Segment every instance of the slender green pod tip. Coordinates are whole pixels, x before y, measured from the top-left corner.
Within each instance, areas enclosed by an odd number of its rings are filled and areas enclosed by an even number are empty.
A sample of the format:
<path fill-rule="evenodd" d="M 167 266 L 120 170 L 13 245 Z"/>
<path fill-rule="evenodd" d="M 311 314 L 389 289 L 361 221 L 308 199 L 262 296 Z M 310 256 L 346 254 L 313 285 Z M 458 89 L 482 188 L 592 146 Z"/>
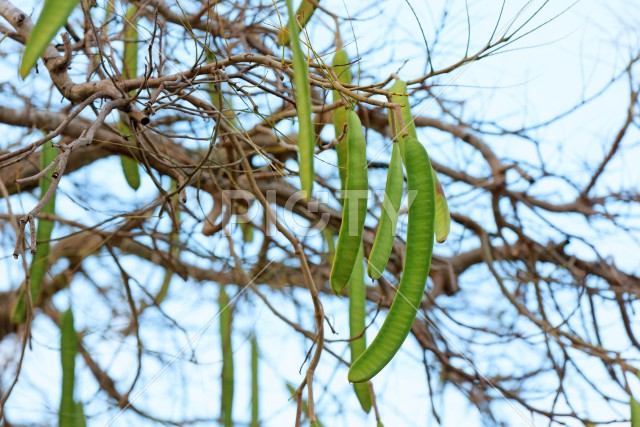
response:
<path fill-rule="evenodd" d="M 393 149 L 388 171 L 381 215 L 374 241 L 369 257 L 368 262 L 367 272 L 370 277 L 375 280 L 381 276 L 385 269 L 391 254 L 393 246 L 397 224 L 398 216 L 402 198 L 404 179 L 401 154 L 399 144 L 393 143 Z"/>
<path fill-rule="evenodd" d="M 36 63 L 38 58 L 43 54 L 51 41 L 55 36 L 60 28 L 64 26 L 72 12 L 79 2 L 79 0 L 46 0 L 43 9 L 35 25 L 29 34 L 19 69 L 19 73 L 22 78 L 25 78 L 31 69 Z"/>
<path fill-rule="evenodd" d="M 640 427 L 640 404 L 635 398 L 631 397 L 630 400 L 630 405 L 631 423 L 631 427 Z"/>
<path fill-rule="evenodd" d="M 304 28 L 311 18 L 317 8 L 317 3 L 321 0 L 316 0 L 312 1 L 308 0 L 302 0 L 302 1 L 297 10 L 295 16 L 289 11 L 289 19 L 285 28 L 281 28 L 278 33 L 278 45 L 285 46 L 290 43 L 290 26 L 292 22 L 297 26 Z"/>
<path fill-rule="evenodd" d="M 234 391 L 234 370 L 233 351 L 231 339 L 232 329 L 232 309 L 229 298 L 224 286 L 221 286 L 219 292 L 220 328 L 221 349 L 223 358 L 222 362 L 221 383 L 222 387 L 221 394 L 221 417 L 224 427 L 233 427 L 233 422 L 232 414 Z"/>
<path fill-rule="evenodd" d="M 429 272 L 434 241 L 435 191 L 433 176 L 428 167 L 430 164 L 428 155 L 424 147 L 414 138 L 409 135 L 406 139 L 405 154 L 402 158 L 406 167 L 409 196 L 414 195 L 413 202 L 409 208 L 407 232 L 406 253 L 402 276 L 395 296 L 386 318 L 374 340 L 361 356 L 352 365 L 348 374 L 349 381 L 355 383 L 366 382 L 382 370 L 396 354 L 408 335 L 423 297 Z"/>
<path fill-rule="evenodd" d="M 133 159 L 127 156 L 121 155 L 120 158 L 121 162 L 121 166 L 126 180 L 128 184 L 133 190 L 137 190 L 140 186 L 141 180 L 139 168 L 138 163 Z"/>
<path fill-rule="evenodd" d="M 366 286 L 364 278 L 364 249 L 361 243 L 349 283 L 349 328 L 351 339 L 349 343 L 351 354 L 351 362 L 355 361 L 366 349 L 366 337 L 364 333 L 366 324 Z M 354 384 L 354 390 L 357 397 L 363 410 L 367 413 L 371 410 L 372 405 L 372 401 L 369 388 L 365 382 L 360 384 Z M 352 338 L 359 336 L 359 338 L 355 339 Z"/>
<path fill-rule="evenodd" d="M 251 339 L 251 418 L 250 427 L 259 427 L 259 361 L 259 355 L 257 339 L 256 335 L 254 334 Z"/>
<path fill-rule="evenodd" d="M 75 427 L 86 427 L 86 418 L 84 412 L 84 407 L 82 403 L 80 402 L 76 402 L 75 405 Z"/>
<path fill-rule="evenodd" d="M 156 304 L 161 304 L 167 296 L 173 274 L 173 272 L 168 266 L 165 270 L 165 274 L 160 288 L 155 298 Z M 178 257 L 180 253 L 180 247 L 176 244 L 180 243 L 179 234 L 174 232 L 170 233 L 170 239 L 173 244 L 170 249 L 170 254 L 175 257 Z M 179 228 L 180 220 L 179 199 L 179 193 L 175 193 L 171 198 L 171 204 L 173 205 L 175 212 L 175 220 L 178 224 Z M 177 181 L 171 178 L 169 188 L 169 192 L 175 191 L 177 187 Z"/>
<path fill-rule="evenodd" d="M 339 233 L 335 256 L 330 277 L 330 283 L 333 290 L 339 294 L 348 283 L 355 265 L 362 238 L 364 223 L 367 211 L 368 191 L 368 180 L 366 150 L 366 143 L 360 120 L 354 110 L 347 110 L 347 132 L 348 158 L 345 195 L 342 221 Z"/>
<path fill-rule="evenodd" d="M 331 263 L 332 263 L 335 257 L 335 245 L 334 232 L 329 228 L 327 227 L 322 230 L 321 234 L 326 243 L 327 249 L 326 255 L 326 259 Z"/>
<path fill-rule="evenodd" d="M 290 19 L 288 25 L 291 37 L 291 47 L 293 55 L 293 63 L 295 94 L 299 128 L 298 140 L 297 143 L 299 155 L 299 174 L 301 182 L 301 189 L 305 199 L 309 199 L 312 193 L 314 178 L 314 167 L 313 162 L 314 158 L 315 138 L 315 133 L 311 115 L 312 111 L 311 95 L 308 74 L 308 65 L 301 48 L 300 43 L 298 26 L 294 19 Z M 292 0 L 287 0 L 287 5 L 289 16 L 294 17 L 293 13 Z"/>
<path fill-rule="evenodd" d="M 333 70 L 341 84 L 350 84 L 352 80 L 352 76 L 349 63 L 349 59 L 346 51 L 342 49 L 338 49 L 335 54 L 332 63 Z M 345 181 L 346 177 L 348 149 L 345 137 L 335 147 L 338 159 L 338 165 L 341 182 L 341 190 L 345 190 Z M 340 138 L 345 128 L 347 111 L 345 106 L 340 106 L 334 110 L 333 115 L 334 132 L 336 138 Z M 333 90 L 332 96 L 333 102 L 337 102 L 341 100 L 342 96 L 339 91 Z"/>
<path fill-rule="evenodd" d="M 77 351 L 78 341 L 74 326 L 74 319 L 72 310 L 70 307 L 63 315 L 61 323 L 61 354 L 62 376 L 62 387 L 59 415 L 59 427 L 76 427 L 76 408 L 74 398 L 75 360 Z"/>
<path fill-rule="evenodd" d="M 435 201 L 436 205 L 435 216 L 435 232 L 436 240 L 439 244 L 445 242 L 449 234 L 451 220 L 447 200 L 436 173 L 432 167 L 432 172 L 435 185 Z"/>

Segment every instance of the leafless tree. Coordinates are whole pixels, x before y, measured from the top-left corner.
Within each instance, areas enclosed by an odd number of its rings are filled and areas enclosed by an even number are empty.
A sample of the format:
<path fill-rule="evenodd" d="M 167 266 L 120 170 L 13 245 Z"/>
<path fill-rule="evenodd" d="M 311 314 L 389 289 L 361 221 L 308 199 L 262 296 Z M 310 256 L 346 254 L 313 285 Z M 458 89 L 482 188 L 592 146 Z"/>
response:
<path fill-rule="evenodd" d="M 445 390 L 456 389 L 475 407 L 486 424 L 510 423 L 500 414 L 508 403 L 526 418 L 574 425 L 623 421 L 635 381 L 640 344 L 634 321 L 640 276 L 611 257 L 610 245 L 625 245 L 627 253 L 638 253 L 638 181 L 621 172 L 625 165 L 633 169 L 638 153 L 640 46 L 623 46 L 628 58 L 607 83 L 593 90 L 571 108 L 537 124 L 513 125 L 513 121 L 486 118 L 471 106 L 474 88 L 462 92 L 454 78 L 511 51 L 526 47 L 531 36 L 574 12 L 563 2 L 493 2 L 485 9 L 482 2 L 445 2 L 426 19 L 415 2 L 322 2 L 302 38 L 308 41 L 314 118 L 317 137 L 315 199 L 298 198 L 296 113 L 289 48 L 277 45 L 278 32 L 287 20 L 285 1 L 208 1 L 141 0 L 82 2 L 26 81 L 16 77 L 22 48 L 33 27 L 32 10 L 13 0 L 0 0 L 0 65 L 5 74 L 0 92 L 0 172 L 2 243 L 0 310 L 0 350 L 3 366 L 0 393 L 5 424 L 50 424 L 50 412 L 37 410 L 39 419 L 11 407 L 12 391 L 35 364 L 25 362 L 40 336 L 55 341 L 62 311 L 69 303 L 77 310 L 83 377 L 99 398 L 88 409 L 89 420 L 111 420 L 122 412 L 133 422 L 184 425 L 219 421 L 219 414 L 184 407 L 174 416 L 144 394 L 159 365 L 185 383 L 160 378 L 165 394 L 161 400 L 188 399 L 190 384 L 204 369 L 213 372 L 194 343 L 210 324 L 196 324 L 189 316 L 215 304 L 216 290 L 224 284 L 231 296 L 236 342 L 248 335 L 257 309 L 273 313 L 272 321 L 301 336 L 299 365 L 280 367 L 300 375 L 292 405 L 297 406 L 296 426 L 306 411 L 324 420 L 338 419 L 346 400 L 344 368 L 345 325 L 333 320 L 345 307 L 329 286 L 330 241 L 340 228 L 339 182 L 331 123 L 334 88 L 357 103 L 357 111 L 366 129 L 372 189 L 382 189 L 390 152 L 386 94 L 396 73 L 407 79 L 418 132 L 448 195 L 454 225 L 446 245 L 437 246 L 424 299 L 413 327 L 414 359 L 422 360 L 426 381 L 416 376 L 430 401 L 424 404 L 438 423 Z M 547 130 L 560 123 L 574 123 L 575 116 L 626 84 L 626 104 L 614 106 L 624 116 L 613 132 L 598 134 L 599 148 L 579 170 Z M 10 321 L 20 293 L 30 288 L 29 270 L 35 221 L 55 222 L 42 290 L 33 301 L 29 297 L 23 323 Z M 400 226 L 386 274 L 368 287 L 370 333 L 374 334 L 392 301 L 403 264 L 405 228 Z M 326 68 L 339 44 L 349 50 L 357 83 L 337 88 Z M 127 25 L 137 22 L 138 76 L 123 73 L 122 60 Z M 117 158 L 133 159 L 139 166 L 143 184 L 135 193 L 126 186 Z M 381 203 L 373 200 L 364 233 L 365 255 L 371 250 Z M 51 140 L 58 151 L 50 169 L 42 170 L 39 156 Z M 48 393 L 51 377 L 28 378 L 33 394 Z M 38 192 L 38 180 L 54 173 L 47 198 Z M 56 214 L 40 212 L 50 197 L 57 198 Z M 384 391 L 377 390 L 378 409 L 384 421 Z M 258 337 L 262 347 L 277 349 L 280 343 Z M 483 33 L 471 30 L 478 21 L 491 23 Z M 624 12 L 640 18 L 637 7 L 629 2 Z M 407 37 L 405 25 L 421 30 Z"/>

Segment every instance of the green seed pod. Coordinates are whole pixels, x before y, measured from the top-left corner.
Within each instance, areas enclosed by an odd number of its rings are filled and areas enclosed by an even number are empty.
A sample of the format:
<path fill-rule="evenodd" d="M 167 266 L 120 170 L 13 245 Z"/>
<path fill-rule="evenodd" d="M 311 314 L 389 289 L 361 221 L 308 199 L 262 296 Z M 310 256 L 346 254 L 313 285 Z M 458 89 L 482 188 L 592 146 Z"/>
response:
<path fill-rule="evenodd" d="M 368 275 L 373 279 L 377 279 L 381 276 L 385 269 L 391 254 L 395 237 L 398 217 L 398 213 L 401 203 L 403 191 L 404 177 L 399 143 L 394 143 L 391 160 L 387 174 L 387 178 L 382 211 L 375 238 L 369 257 L 368 264 Z"/>
<path fill-rule="evenodd" d="M 362 241 L 362 235 L 367 209 L 368 182 L 366 152 L 366 143 L 360 120 L 354 111 L 348 109 L 347 114 L 348 132 L 347 136 L 348 152 L 348 160 L 346 182 L 346 193 L 344 198 L 342 223 L 340 228 L 336 250 L 336 254 L 333 264 L 330 278 L 331 288 L 339 294 L 348 283 L 355 265 L 360 245 Z"/>
<path fill-rule="evenodd" d="M 425 149 L 415 138 L 408 136 L 406 140 L 405 153 L 403 159 L 407 173 L 408 190 L 415 193 L 415 197 L 409 209 L 409 217 L 407 233 L 406 255 L 401 278 L 397 293 L 385 319 L 375 339 L 365 351 L 351 366 L 348 376 L 349 381 L 357 383 L 369 380 L 383 369 L 395 355 L 408 335 L 423 297 L 429 272 L 434 241 L 435 197 L 435 188 L 431 171 L 424 166 L 429 164 L 429 158 Z"/>
<path fill-rule="evenodd" d="M 137 10 L 136 6 L 132 5 L 126 10 L 123 35 L 124 37 L 124 43 L 123 66 L 122 75 L 125 80 L 137 77 L 138 59 L 138 40 L 137 23 L 135 19 L 135 15 Z M 139 188 L 141 180 L 139 168 L 135 159 L 127 156 L 120 156 L 121 164 L 124 175 L 127 182 L 130 187 L 135 190 Z M 130 128 L 121 120 L 119 126 L 122 135 L 132 135 Z"/>
<path fill-rule="evenodd" d="M 278 35 L 278 45 L 283 46 L 290 44 L 290 30 L 289 30 L 292 20 L 294 25 L 304 28 L 317 8 L 316 2 L 319 2 L 319 0 L 312 1 L 308 0 L 302 0 L 302 1 L 297 10 L 295 16 L 297 19 L 297 23 L 293 15 L 289 12 L 289 20 L 286 27 L 279 30 Z"/>
<path fill-rule="evenodd" d="M 436 241 L 439 243 L 445 242 L 450 231 L 450 225 L 451 219 L 446 197 L 437 176 L 436 172 L 432 169 L 434 179 L 436 195 L 435 228 Z"/>
<path fill-rule="evenodd" d="M 350 84 L 352 79 L 348 55 L 343 49 L 338 49 L 335 54 L 332 63 L 332 67 L 341 84 Z M 335 147 L 338 159 L 338 165 L 341 182 L 341 190 L 345 190 L 345 184 L 347 169 L 347 158 L 348 156 L 347 139 L 343 138 Z M 333 120 L 335 136 L 339 138 L 346 127 L 347 119 L 347 111 L 345 105 L 335 109 L 333 113 Z M 332 94 L 333 98 L 333 102 L 339 102 L 342 98 L 339 91 L 334 90 Z"/>
<path fill-rule="evenodd" d="M 74 326 L 74 320 L 71 307 L 63 315 L 61 323 L 61 354 L 62 376 L 62 387 L 59 415 L 59 427 L 76 427 L 76 414 L 77 412 L 74 397 L 75 365 L 75 358 L 77 353 L 78 341 Z"/>
<path fill-rule="evenodd" d="M 233 427 L 233 422 L 232 413 L 234 389 L 234 369 L 233 352 L 231 339 L 232 329 L 232 308 L 229 304 L 229 298 L 224 287 L 225 286 L 221 286 L 219 292 L 220 328 L 221 349 L 223 360 L 222 364 L 221 381 L 222 386 L 221 395 L 221 417 L 224 427 Z"/>
<path fill-rule="evenodd" d="M 291 40 L 291 47 L 293 55 L 293 66 L 296 104 L 298 117 L 299 128 L 299 132 L 297 144 L 299 155 L 299 174 L 301 182 L 301 189 L 306 199 L 311 197 L 314 179 L 314 164 L 315 132 L 311 116 L 312 112 L 312 108 L 309 79 L 308 76 L 309 69 L 300 44 L 298 25 L 294 19 L 290 19 L 288 24 Z M 292 0 L 287 0 L 287 5 L 289 16 L 294 17 L 293 13 Z"/>
<path fill-rule="evenodd" d="M 351 354 L 351 362 L 355 361 L 366 349 L 365 323 L 366 319 L 366 287 L 364 279 L 364 251 L 363 246 L 361 243 L 357 258 L 349 283 L 349 327 L 351 339 L 349 343 Z M 371 410 L 372 402 L 370 391 L 367 383 L 354 384 L 354 389 L 357 397 L 363 410 L 367 413 Z M 356 339 L 352 338 L 362 334 L 362 336 Z"/>
<path fill-rule="evenodd" d="M 259 370 L 259 354 L 257 340 L 256 336 L 254 334 L 251 339 L 251 418 L 250 427 L 259 427 Z"/>

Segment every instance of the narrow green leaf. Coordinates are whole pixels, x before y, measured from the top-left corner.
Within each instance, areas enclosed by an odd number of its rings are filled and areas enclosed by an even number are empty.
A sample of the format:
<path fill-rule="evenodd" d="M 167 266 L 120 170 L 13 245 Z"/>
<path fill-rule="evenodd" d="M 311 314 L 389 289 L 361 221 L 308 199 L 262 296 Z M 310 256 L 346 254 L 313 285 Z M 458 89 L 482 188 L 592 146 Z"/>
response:
<path fill-rule="evenodd" d="M 64 26 L 73 10 L 79 2 L 79 0 L 46 0 L 42 11 L 27 40 L 21 63 L 19 69 L 19 74 L 24 79 L 38 59 L 44 52 L 48 45 L 55 36 L 60 28 Z"/>
<path fill-rule="evenodd" d="M 74 399 L 75 361 L 78 343 L 76 332 L 74 326 L 74 320 L 72 310 L 70 307 L 63 315 L 61 325 L 61 353 L 62 375 L 62 387 L 59 415 L 59 427 L 76 427 L 76 407 Z"/>

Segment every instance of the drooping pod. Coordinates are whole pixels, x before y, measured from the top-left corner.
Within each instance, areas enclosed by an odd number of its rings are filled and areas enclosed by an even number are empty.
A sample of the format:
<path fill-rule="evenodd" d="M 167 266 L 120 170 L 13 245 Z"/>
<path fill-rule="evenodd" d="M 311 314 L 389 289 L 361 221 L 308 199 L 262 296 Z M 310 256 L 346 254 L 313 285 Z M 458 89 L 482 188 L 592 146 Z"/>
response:
<path fill-rule="evenodd" d="M 122 75 L 125 80 L 137 77 L 138 59 L 138 40 L 137 23 L 135 17 L 137 10 L 136 6 L 132 5 L 127 10 L 124 21 L 124 32 L 123 30 L 124 43 L 123 66 Z M 135 191 L 139 188 L 141 180 L 139 168 L 136 160 L 128 156 L 120 155 L 122 169 L 126 180 L 129 186 Z M 123 136 L 132 135 L 131 138 L 135 138 L 132 133 L 128 125 L 121 119 L 119 125 L 119 130 Z"/>
<path fill-rule="evenodd" d="M 630 405 L 631 423 L 631 427 L 640 427 L 640 404 L 634 397 L 630 397 Z"/>
<path fill-rule="evenodd" d="M 64 26 L 72 12 L 79 2 L 79 0 L 46 0 L 42 11 L 26 42 L 25 48 L 19 69 L 19 74 L 24 79 L 31 69 L 36 63 L 38 58 L 43 54 L 60 28 Z"/>
<path fill-rule="evenodd" d="M 333 111 L 333 121 L 335 136 L 337 138 L 343 137 L 341 141 L 335 147 L 337 153 L 339 173 L 341 181 L 341 190 L 345 190 L 345 183 L 347 167 L 347 141 L 343 134 L 346 127 L 347 117 L 347 110 L 345 106 L 340 106 Z M 349 64 L 349 59 L 347 53 L 342 49 L 338 49 L 335 54 L 332 63 L 332 68 L 338 79 L 341 84 L 351 84 L 352 76 Z M 338 90 L 332 90 L 333 103 L 339 101 L 343 98 Z"/>
<path fill-rule="evenodd" d="M 59 415 L 59 427 L 76 427 L 77 410 L 74 398 L 75 366 L 75 359 L 77 351 L 78 341 L 74 325 L 74 320 L 71 307 L 63 315 L 60 328 L 61 330 L 61 348 L 62 382 L 61 389 L 62 387 Z"/>
<path fill-rule="evenodd" d="M 447 200 L 436 173 L 432 167 L 432 171 L 434 179 L 436 195 L 435 228 L 436 241 L 439 243 L 445 242 L 450 231 L 450 224 L 451 220 Z"/>
<path fill-rule="evenodd" d="M 301 28 L 304 28 L 317 8 L 317 4 L 321 0 L 316 0 L 312 1 L 308 0 L 302 0 L 302 1 L 297 10 L 295 16 L 289 13 L 289 20 L 286 27 L 279 30 L 278 35 L 278 45 L 283 46 L 288 45 L 290 41 L 290 29 L 291 21 L 294 21 L 295 26 L 299 24 Z"/>
<path fill-rule="evenodd" d="M 357 383 L 369 380 L 383 369 L 395 355 L 408 335 L 423 297 L 429 272 L 434 241 L 435 197 L 435 188 L 432 174 L 429 168 L 429 157 L 423 146 L 411 135 L 405 138 L 405 150 L 403 158 L 406 170 L 409 195 L 414 200 L 409 208 L 407 234 L 406 252 L 402 275 L 398 289 L 387 315 L 378 333 L 372 343 L 352 365 L 348 374 L 349 381 Z"/>
<path fill-rule="evenodd" d="M 168 266 L 165 270 L 165 274 L 160 289 L 156 295 L 155 300 L 156 304 L 160 305 L 168 293 L 171 282 L 173 272 Z M 169 251 L 172 257 L 178 258 L 181 252 L 179 245 L 180 241 L 179 236 L 179 229 L 177 233 L 170 233 L 170 240 L 172 244 Z M 171 197 L 170 202 L 172 204 L 175 215 L 175 220 L 178 224 L 179 228 L 180 221 L 179 198 L 179 194 L 177 193 Z M 177 182 L 171 178 L 170 183 L 169 192 L 174 192 L 177 187 Z"/>
<path fill-rule="evenodd" d="M 259 370 L 259 355 L 257 339 L 256 335 L 254 334 L 251 339 L 251 411 L 251 421 L 248 427 L 259 427 Z"/>
<path fill-rule="evenodd" d="M 218 299 L 220 314 L 220 333 L 222 360 L 221 382 L 222 386 L 221 393 L 221 419 L 223 427 L 233 427 L 233 422 L 232 414 L 234 391 L 234 369 L 233 352 L 231 339 L 232 329 L 232 307 L 230 304 L 229 298 L 224 286 L 220 286 L 219 295 Z"/>
<path fill-rule="evenodd" d="M 84 407 L 82 403 L 80 402 L 75 402 L 75 426 L 73 427 L 86 427 L 86 418 L 84 412 Z"/>
<path fill-rule="evenodd" d="M 289 31 L 291 39 L 291 48 L 293 56 L 293 63 L 295 95 L 299 128 L 298 140 L 297 143 L 299 158 L 299 173 L 301 184 L 301 189 L 306 199 L 311 197 L 314 179 L 314 167 L 313 162 L 314 158 L 315 138 L 315 133 L 311 115 L 312 113 L 312 108 L 309 79 L 308 74 L 309 68 L 300 44 L 298 24 L 294 18 L 292 0 L 287 0 L 287 7 L 290 18 L 288 24 Z"/>
<path fill-rule="evenodd" d="M 368 181 L 365 139 L 360 120 L 354 110 L 347 110 L 347 137 L 348 155 L 346 183 L 346 187 L 343 204 L 343 215 L 333 264 L 330 278 L 331 288 L 339 294 L 348 283 L 355 265 L 362 238 L 364 223 L 367 211 L 368 191 Z"/>
<path fill-rule="evenodd" d="M 410 104 L 407 96 L 407 82 L 397 79 L 389 91 L 396 93 L 392 97 L 392 102 L 397 103 L 402 105 L 401 111 L 404 124 L 403 130 L 398 126 L 396 126 L 397 135 L 402 147 L 404 141 L 403 134 L 407 134 L 417 139 L 417 134 L 413 116 L 412 116 Z M 450 215 L 446 198 L 435 171 L 431 167 L 434 177 L 434 181 L 436 192 L 436 207 L 435 228 L 436 242 L 443 243 L 446 239 L 450 230 Z M 390 124 L 392 119 L 397 121 L 390 111 Z"/>
<path fill-rule="evenodd" d="M 32 259 L 29 273 L 30 283 L 31 301 L 35 302 L 39 295 L 42 283 L 49 266 L 50 241 L 55 222 L 48 220 L 39 218 L 37 223 L 36 236 L 37 241 L 36 252 Z M 24 322 L 26 317 L 26 301 L 23 289 L 19 296 L 11 317 L 11 321 L 16 324 L 20 324 Z M 55 160 L 58 152 L 49 140 L 43 146 L 40 157 L 40 169 L 42 170 Z M 49 188 L 55 168 L 53 168 L 39 179 L 40 199 L 45 195 Z M 55 192 L 41 210 L 41 214 L 55 214 L 55 199 L 56 197 Z"/>
<path fill-rule="evenodd" d="M 366 311 L 366 286 L 364 278 L 364 252 L 363 245 L 361 244 L 353 271 L 348 285 L 349 295 L 349 329 L 351 339 L 349 343 L 351 355 L 351 362 L 355 361 L 366 349 L 366 337 L 365 333 Z M 354 390 L 363 410 L 368 413 L 371 409 L 372 405 L 372 401 L 369 387 L 367 383 L 358 383 L 354 385 Z"/>
<path fill-rule="evenodd" d="M 372 279 L 378 279 L 384 271 L 390 257 L 393 246 L 397 224 L 399 210 L 401 205 L 404 181 L 404 177 L 399 143 L 394 143 L 392 154 L 387 174 L 387 178 L 381 214 L 373 245 L 369 256 L 367 272 Z"/>

